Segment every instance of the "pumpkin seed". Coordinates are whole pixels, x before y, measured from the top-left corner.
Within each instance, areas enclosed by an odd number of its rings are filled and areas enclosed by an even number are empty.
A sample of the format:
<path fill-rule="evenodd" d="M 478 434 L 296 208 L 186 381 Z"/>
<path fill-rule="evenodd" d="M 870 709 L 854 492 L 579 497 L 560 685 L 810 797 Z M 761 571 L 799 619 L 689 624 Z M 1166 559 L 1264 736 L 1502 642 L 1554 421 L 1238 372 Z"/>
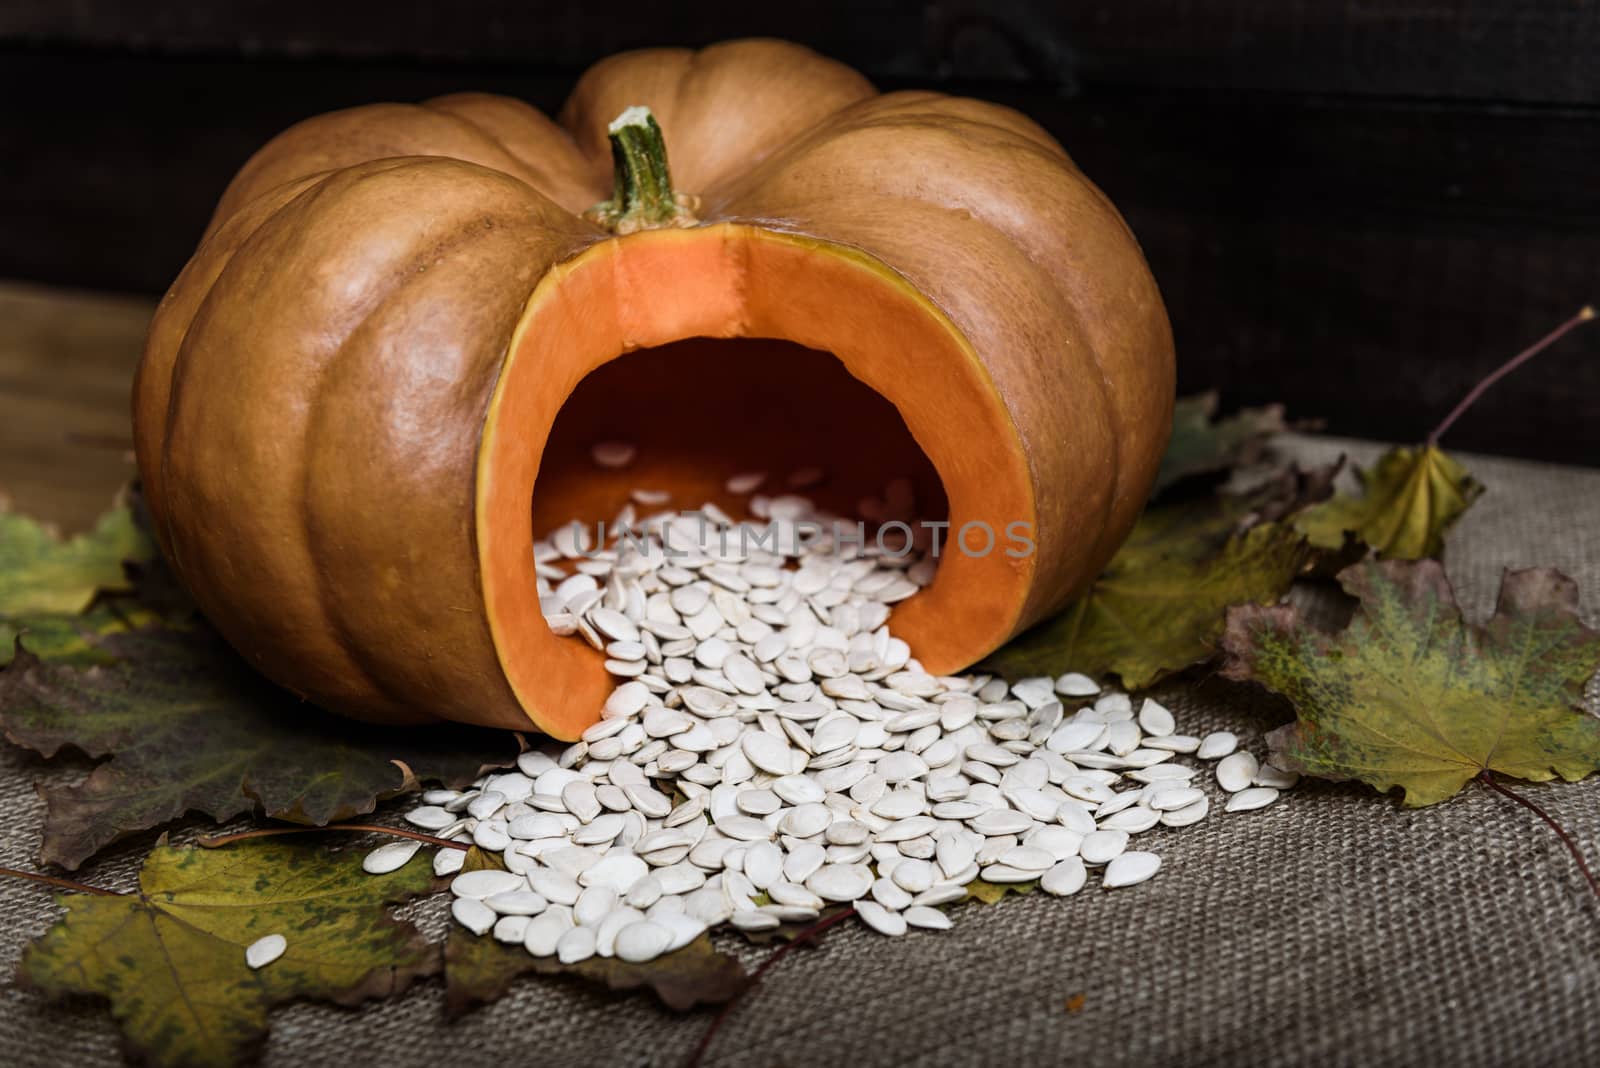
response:
<path fill-rule="evenodd" d="M 1236 793 L 1249 788 L 1259 770 L 1259 763 L 1253 755 L 1247 752 L 1235 752 L 1220 760 L 1216 767 L 1215 772 L 1218 785 L 1227 792 Z"/>
<path fill-rule="evenodd" d="M 855 901 L 855 910 L 866 925 L 881 934 L 894 937 L 906 934 L 908 920 L 899 913 L 892 911 L 876 901 L 868 899 Z"/>
<path fill-rule="evenodd" d="M 1276 801 L 1281 794 L 1277 789 L 1269 787 L 1254 787 L 1240 790 L 1229 798 L 1225 806 L 1225 811 L 1230 812 L 1250 811 L 1266 807 Z"/>
<path fill-rule="evenodd" d="M 1047 871 L 1040 879 L 1040 887 L 1048 893 L 1057 896 L 1069 896 L 1078 892 L 1085 885 L 1087 874 L 1084 860 L 1080 857 L 1074 856 L 1062 860 Z"/>
<path fill-rule="evenodd" d="M 269 934 L 258 939 L 246 947 L 245 954 L 246 963 L 252 969 L 259 969 L 281 957 L 286 950 L 287 944 L 285 937 L 280 934 Z"/>
<path fill-rule="evenodd" d="M 632 462 L 637 453 L 637 448 L 633 444 L 622 441 L 601 441 L 591 447 L 591 457 L 597 466 L 614 469 L 625 467 Z"/>
<path fill-rule="evenodd" d="M 363 861 L 363 871 L 374 874 L 381 874 L 398 870 L 411 860 L 422 845 L 419 841 L 411 840 L 388 843 L 378 847 L 366 855 Z M 444 852 L 460 852 L 456 850 L 447 850 Z"/>
<path fill-rule="evenodd" d="M 1211 811 L 1189 756 L 1214 760 L 1232 812 L 1268 804 L 1297 777 L 1238 752 L 1234 734 L 1184 735 L 1166 705 L 1103 688 L 1083 673 L 1007 681 L 987 675 L 932 677 L 889 629 L 890 606 L 932 581 L 938 565 L 917 539 L 906 557 L 819 538 L 801 545 L 798 524 L 825 519 L 801 496 L 761 496 L 762 475 L 748 471 L 725 482 L 771 530 L 736 523 L 710 503 L 695 514 L 664 512 L 639 521 L 628 506 L 615 518 L 634 529 L 631 542 L 595 546 L 583 523 L 558 528 L 533 547 L 542 608 L 550 625 L 603 651 L 616 684 L 595 722 L 572 747 L 524 752 L 515 771 L 487 775 L 470 790 L 428 790 L 407 822 L 500 853 L 507 871 L 463 872 L 462 850 L 438 850 L 434 870 L 453 879 L 455 921 L 542 956 L 654 959 L 724 922 L 753 931 L 813 919 L 827 902 L 854 903 L 864 924 L 892 935 L 951 926 L 936 906 L 960 900 L 973 879 L 1039 884 L 1056 897 L 1081 891 L 1089 866 L 1104 866 L 1104 886 L 1128 886 L 1154 875 L 1160 858 L 1128 848 L 1131 837 L 1156 826 L 1191 826 Z M 362 863 L 372 871 L 397 870 L 415 855 L 417 843 L 380 845 Z M 914 504 L 907 481 L 868 503 L 886 518 Z M 615 464 L 633 462 L 632 446 L 603 442 Z M 641 489 L 632 500 L 654 507 L 668 500 L 665 493 Z"/>
<path fill-rule="evenodd" d="M 1161 858 L 1153 853 L 1138 851 L 1130 851 L 1120 854 L 1108 863 L 1102 876 L 1102 884 L 1109 888 L 1115 888 L 1128 886 L 1145 881 L 1154 876 L 1161 866 Z"/>
<path fill-rule="evenodd" d="M 1237 747 L 1237 738 L 1232 732 L 1224 731 L 1218 731 L 1206 735 L 1201 741 L 1196 752 L 1197 757 L 1204 760 L 1214 760 L 1223 758 L 1234 752 Z"/>

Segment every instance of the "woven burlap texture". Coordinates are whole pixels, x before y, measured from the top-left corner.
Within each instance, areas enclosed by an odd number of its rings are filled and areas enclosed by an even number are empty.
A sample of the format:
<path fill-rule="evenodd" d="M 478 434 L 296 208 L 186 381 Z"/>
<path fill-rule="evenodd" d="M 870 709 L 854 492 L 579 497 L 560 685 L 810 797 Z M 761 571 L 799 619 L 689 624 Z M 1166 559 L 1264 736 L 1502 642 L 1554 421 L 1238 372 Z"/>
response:
<path fill-rule="evenodd" d="M 1600 911 L 1558 840 L 1525 811 L 1477 787 L 1431 810 L 1409 811 L 1360 787 L 1307 783 L 1260 813 L 1215 815 L 1195 828 L 1151 831 L 1139 840 L 1166 860 L 1159 877 L 1140 887 L 1055 900 L 1041 894 L 955 909 L 955 930 L 887 940 L 850 923 L 827 934 L 819 949 L 794 952 L 747 997 L 716 1039 L 706 1063 L 720 1065 L 1364 1065 L 1574 1065 L 1600 1062 Z M 706 1028 L 708 1013 L 672 1014 L 645 994 L 612 995 L 566 979 L 528 979 L 497 1003 L 447 1025 L 439 980 L 358 1012 L 304 1002 L 277 1011 L 263 1061 L 271 1066 L 474 1064 L 501 1060 L 547 1065 L 671 1066 L 680 1063 Z M 1504 567 L 1555 566 L 1580 580 L 1587 621 L 1600 615 L 1600 472 L 1468 456 L 1488 492 L 1450 537 L 1445 560 L 1468 616 L 1488 614 Z M 0 1062 L 20 1067 L 118 1063 L 118 1035 L 100 1004 L 51 1004 L 14 986 L 0 994 Z M 1262 731 L 1284 720 L 1284 707 L 1249 687 L 1190 679 L 1161 691 L 1185 730 L 1232 728 L 1259 754 Z M 62 772 L 9 747 L 0 758 L 1 864 L 33 866 L 42 816 L 33 781 L 70 782 L 83 768 Z M 61 914 L 48 892 L 0 879 L 0 972 L 10 975 L 23 948 Z M 1600 861 L 1600 783 L 1525 787 Z M 153 833 L 116 848 L 85 867 L 83 877 L 104 886 L 127 887 Z M 1295 437 L 1286 448 L 1305 461 L 1377 455 L 1369 444 Z M 444 927 L 435 902 L 414 911 L 436 938 Z M 767 953 L 721 937 L 751 965 Z"/>

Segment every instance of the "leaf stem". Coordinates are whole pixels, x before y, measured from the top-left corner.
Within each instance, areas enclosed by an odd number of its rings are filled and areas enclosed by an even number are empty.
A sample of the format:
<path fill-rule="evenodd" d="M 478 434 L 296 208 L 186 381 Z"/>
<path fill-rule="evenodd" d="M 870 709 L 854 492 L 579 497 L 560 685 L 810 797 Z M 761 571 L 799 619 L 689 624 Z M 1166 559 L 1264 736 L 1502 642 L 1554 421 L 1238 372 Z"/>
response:
<path fill-rule="evenodd" d="M 118 892 L 104 889 L 68 879 L 33 872 L 29 872 L 0 866 L 0 876 L 7 876 L 49 885 L 81 893 L 103 896 L 126 896 Z"/>
<path fill-rule="evenodd" d="M 795 947 L 813 940 L 830 928 L 848 918 L 856 915 L 855 909 L 851 907 L 820 920 L 797 933 L 794 938 L 776 950 L 755 970 L 746 986 L 720 1009 L 685 1062 L 684 1068 L 697 1068 L 707 1051 L 717 1032 L 745 995 L 761 980 L 764 975 Z"/>
<path fill-rule="evenodd" d="M 459 842 L 401 828 L 371 824 L 346 823 L 314 827 L 278 827 L 262 828 L 225 835 L 203 836 L 197 840 L 199 845 L 205 848 L 216 848 L 251 839 L 292 834 L 330 832 L 350 832 L 386 834 L 415 840 L 441 847 L 465 850 L 470 849 L 470 844 Z"/>
<path fill-rule="evenodd" d="M 1552 817 L 1533 801 L 1512 790 L 1497 780 L 1489 770 L 1485 769 L 1477 777 L 1481 783 L 1530 810 L 1552 829 L 1571 854 L 1580 871 L 1596 896 L 1600 898 L 1600 882 L 1590 870 L 1578 845 L 1566 830 Z"/>
<path fill-rule="evenodd" d="M 1595 318 L 1596 312 L 1593 306 L 1587 305 L 1562 324 L 1480 380 L 1427 437 L 1428 446 L 1436 446 L 1442 436 L 1479 398 L 1490 387 L 1499 380 L 1555 343 L 1572 330 Z"/>

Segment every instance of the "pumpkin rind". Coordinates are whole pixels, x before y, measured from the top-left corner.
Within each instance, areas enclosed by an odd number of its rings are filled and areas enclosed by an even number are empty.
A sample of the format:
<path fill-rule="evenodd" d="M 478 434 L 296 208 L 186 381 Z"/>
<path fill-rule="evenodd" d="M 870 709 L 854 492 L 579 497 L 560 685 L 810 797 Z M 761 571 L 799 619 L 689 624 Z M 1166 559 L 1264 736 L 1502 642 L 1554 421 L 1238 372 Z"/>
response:
<path fill-rule="evenodd" d="M 694 243 L 752 230 L 814 245 L 814 255 L 857 259 L 959 334 L 992 383 L 993 403 L 1009 414 L 1041 550 L 1018 575 L 1008 611 L 971 628 L 979 645 L 964 645 L 954 595 L 919 595 L 896 610 L 896 632 L 929 635 L 929 669 L 954 670 L 1060 606 L 1095 574 L 1130 529 L 1153 479 L 1170 421 L 1173 381 L 1171 336 L 1156 287 L 1121 217 L 1041 129 L 1008 108 L 924 93 L 875 94 L 858 74 L 791 44 L 750 40 L 698 51 L 655 50 L 612 57 L 584 75 L 557 124 L 516 101 L 474 94 L 335 112 L 289 129 L 250 160 L 224 196 L 204 241 L 159 308 L 136 385 L 134 409 L 138 461 L 162 546 L 204 612 L 245 656 L 279 683 L 343 713 L 391 722 L 446 718 L 512 728 L 534 723 L 568 738 L 599 712 L 570 694 L 541 698 L 508 683 L 487 599 L 479 549 L 480 442 L 514 334 L 535 327 L 527 305 L 540 283 L 597 248 L 653 236 L 613 237 L 577 215 L 610 194 L 606 123 L 627 105 L 649 105 L 665 133 L 677 189 L 699 195 L 702 227 L 677 232 Z"/>

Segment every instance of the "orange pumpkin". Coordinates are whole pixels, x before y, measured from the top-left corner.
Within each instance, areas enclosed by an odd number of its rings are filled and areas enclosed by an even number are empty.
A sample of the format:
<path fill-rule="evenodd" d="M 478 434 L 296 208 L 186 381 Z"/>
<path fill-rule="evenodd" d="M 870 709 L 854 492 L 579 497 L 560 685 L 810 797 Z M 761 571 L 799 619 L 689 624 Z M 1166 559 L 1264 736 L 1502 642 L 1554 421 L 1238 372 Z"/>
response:
<path fill-rule="evenodd" d="M 892 625 L 932 672 L 959 670 L 1066 603 L 1105 564 L 1140 512 L 1168 434 L 1173 390 L 1172 339 L 1158 291 L 1124 220 L 1043 130 L 1008 108 L 926 92 L 878 93 L 856 72 L 790 43 L 752 39 L 704 49 L 627 52 L 583 75 L 557 123 L 516 100 L 474 93 L 344 110 L 299 123 L 262 148 L 231 183 L 199 248 L 159 307 L 135 387 L 134 415 L 140 471 L 162 549 L 207 616 L 242 654 L 275 681 L 333 710 L 382 722 L 456 720 L 574 737 L 595 719 L 611 684 L 595 651 L 550 632 L 540 613 L 530 543 L 560 521 L 612 517 L 635 486 L 671 491 L 674 505 L 740 507 L 721 487 L 734 471 L 822 465 L 833 477 L 815 496 L 845 510 L 894 475 L 910 477 L 929 518 L 1027 529 L 1033 553 L 944 551 L 933 585 L 897 608 Z M 640 459 L 624 471 L 596 470 L 587 450 L 603 437 L 636 441 Z"/>

